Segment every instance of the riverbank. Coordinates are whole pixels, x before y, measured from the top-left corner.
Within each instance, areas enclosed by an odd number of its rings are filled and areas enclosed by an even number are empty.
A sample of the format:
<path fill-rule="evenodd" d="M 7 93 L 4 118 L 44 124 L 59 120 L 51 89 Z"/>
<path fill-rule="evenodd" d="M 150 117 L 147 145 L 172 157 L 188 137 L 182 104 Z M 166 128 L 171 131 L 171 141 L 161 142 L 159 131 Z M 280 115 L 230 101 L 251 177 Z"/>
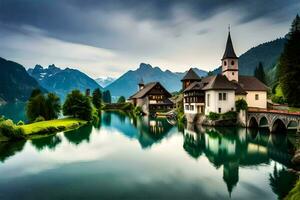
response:
<path fill-rule="evenodd" d="M 80 119 L 72 118 L 64 118 L 62 119 L 58 119 L 46 121 L 43 121 L 30 124 L 23 125 L 19 126 L 22 130 L 23 129 L 25 135 L 28 136 L 38 134 L 52 133 L 62 131 L 73 129 L 77 128 L 87 123 L 88 122 Z"/>
<path fill-rule="evenodd" d="M 286 200 L 296 200 L 300 199 L 300 179 L 295 186 L 289 193 L 285 199 Z"/>
<path fill-rule="evenodd" d="M 64 119 L 59 119 L 44 121 L 37 122 L 29 124 L 23 125 L 17 125 L 13 124 L 11 120 L 7 120 L 3 122 L 2 121 L 0 132 L 0 141 L 6 141 L 14 139 L 26 139 L 38 136 L 47 135 L 53 134 L 58 132 L 70 130 L 78 128 L 88 123 L 87 121 L 79 119 L 73 118 L 62 118 Z"/>

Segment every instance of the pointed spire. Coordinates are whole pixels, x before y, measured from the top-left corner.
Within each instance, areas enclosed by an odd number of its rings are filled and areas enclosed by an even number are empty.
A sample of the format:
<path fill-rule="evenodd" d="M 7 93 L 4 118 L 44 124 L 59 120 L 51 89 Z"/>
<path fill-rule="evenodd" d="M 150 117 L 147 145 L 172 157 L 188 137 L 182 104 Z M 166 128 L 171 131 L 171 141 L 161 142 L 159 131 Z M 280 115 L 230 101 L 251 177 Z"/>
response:
<path fill-rule="evenodd" d="M 232 42 L 230 32 L 230 24 L 228 27 L 228 36 L 227 40 L 226 47 L 222 60 L 226 59 L 227 58 L 238 58 L 235 53 Z"/>

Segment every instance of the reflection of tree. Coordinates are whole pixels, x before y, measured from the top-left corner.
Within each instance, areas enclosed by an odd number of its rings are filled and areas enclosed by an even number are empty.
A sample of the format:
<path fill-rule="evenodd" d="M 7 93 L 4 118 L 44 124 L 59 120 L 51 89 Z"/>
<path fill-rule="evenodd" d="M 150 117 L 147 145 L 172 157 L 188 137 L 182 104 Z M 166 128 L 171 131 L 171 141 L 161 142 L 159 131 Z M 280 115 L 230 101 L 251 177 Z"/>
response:
<path fill-rule="evenodd" d="M 270 181 L 270 185 L 274 193 L 277 194 L 278 198 L 278 199 L 282 199 L 287 196 L 287 195 L 292 188 L 293 188 L 295 184 L 298 179 L 298 176 L 295 174 L 291 172 L 290 172 L 283 168 L 280 170 L 278 170 L 276 165 L 275 164 L 273 174 L 270 174 L 269 181 Z"/>
<path fill-rule="evenodd" d="M 0 161 L 3 162 L 10 157 L 15 155 L 18 152 L 22 151 L 26 142 L 26 140 L 20 140 L 22 141 L 17 141 L 1 142 L 0 145 Z"/>
<path fill-rule="evenodd" d="M 111 124 L 111 113 L 107 112 L 104 112 L 102 116 L 104 117 L 102 119 L 105 126 L 110 126 Z"/>
<path fill-rule="evenodd" d="M 57 146 L 57 145 L 61 143 L 61 139 L 60 137 L 56 135 L 52 135 L 52 136 L 43 137 L 34 139 L 31 140 L 32 145 L 39 151 L 40 151 L 47 147 L 49 149 L 54 150 Z"/>
<path fill-rule="evenodd" d="M 78 145 L 84 141 L 85 139 L 88 143 L 89 142 L 91 131 L 92 133 L 92 125 L 86 125 L 77 129 L 70 131 L 64 133 L 64 135 L 70 143 L 77 145 Z"/>
<path fill-rule="evenodd" d="M 229 162 L 224 164 L 223 175 L 223 179 L 227 186 L 228 191 L 230 196 L 231 196 L 232 191 L 235 186 L 237 185 L 239 178 L 239 163 L 237 160 L 236 162 L 232 161 L 234 162 Z"/>
<path fill-rule="evenodd" d="M 98 130 L 100 130 L 101 126 L 101 121 L 102 113 L 100 112 L 99 111 L 98 118 L 93 120 L 93 127 Z"/>

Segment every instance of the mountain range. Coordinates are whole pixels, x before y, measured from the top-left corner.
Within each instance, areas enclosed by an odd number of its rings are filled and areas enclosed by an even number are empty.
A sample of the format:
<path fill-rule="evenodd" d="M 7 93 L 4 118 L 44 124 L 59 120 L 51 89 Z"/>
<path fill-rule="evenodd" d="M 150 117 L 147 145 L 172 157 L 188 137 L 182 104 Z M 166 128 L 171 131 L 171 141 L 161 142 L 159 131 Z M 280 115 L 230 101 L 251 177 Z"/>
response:
<path fill-rule="evenodd" d="M 187 72 L 172 72 L 169 70 L 162 71 L 159 67 L 153 67 L 149 64 L 141 63 L 138 69 L 129 71 L 124 74 L 112 83 L 105 88 L 105 89 L 110 91 L 113 96 L 119 96 L 123 95 L 127 98 L 136 92 L 137 92 L 138 84 L 141 80 L 145 83 L 159 81 L 165 88 L 171 92 L 178 91 L 181 89 L 181 80 L 186 73 Z M 195 68 L 194 68 L 197 74 L 202 77 L 206 76 L 208 72 Z"/>
<path fill-rule="evenodd" d="M 98 83 L 87 75 L 75 69 L 66 68 L 62 69 L 53 65 L 49 65 L 48 68 L 44 68 L 40 65 L 37 65 L 33 68 L 26 70 L 23 66 L 15 62 L 0 58 L 0 104 L 3 102 L 26 101 L 30 95 L 31 91 L 36 88 L 39 88 L 44 91 L 54 92 L 63 98 L 64 98 L 67 93 L 74 89 L 78 89 L 84 91 L 88 88 L 92 90 L 99 88 L 103 90 L 103 85 L 105 90 L 110 90 L 113 96 L 123 96 L 128 97 L 137 91 L 137 84 L 143 79 L 144 83 L 156 81 L 160 81 L 170 92 L 181 90 L 181 83 L 180 81 L 186 72 L 172 72 L 169 70 L 162 71 L 159 67 L 153 67 L 149 64 L 141 63 L 137 69 L 128 71 L 115 80 L 112 78 L 97 79 Z M 259 62 L 262 62 L 265 70 L 270 79 L 276 79 L 276 64 L 284 47 L 286 41 L 285 37 L 268 42 L 264 43 L 250 49 L 239 57 L 239 70 L 241 75 L 252 75 Z M 194 69 L 199 76 L 206 76 L 208 72 L 195 68 Z M 221 71 L 220 67 L 213 71 L 214 74 L 222 72 Z"/>
<path fill-rule="evenodd" d="M 33 89 L 34 89 L 38 88 L 45 92 L 45 89 L 40 86 L 37 81 L 28 74 L 23 66 L 15 62 L 6 60 L 2 58 L 0 58 L 0 72 L 1 70 L 0 77 L 0 104 L 5 102 L 26 101 L 27 101 Z"/>
<path fill-rule="evenodd" d="M 100 86 L 104 88 L 105 87 L 106 87 L 116 80 L 116 78 L 108 77 L 104 78 L 98 78 L 94 80 L 100 85 Z"/>
<path fill-rule="evenodd" d="M 37 80 L 39 84 L 50 92 L 53 92 L 60 96 L 63 99 L 71 90 L 78 89 L 83 92 L 87 89 L 93 90 L 97 88 L 103 89 L 97 82 L 79 70 L 73 69 L 68 68 L 62 69 L 53 65 L 49 65 L 48 68 L 44 68 L 40 65 L 37 65 L 33 68 L 28 69 L 28 73 Z"/>

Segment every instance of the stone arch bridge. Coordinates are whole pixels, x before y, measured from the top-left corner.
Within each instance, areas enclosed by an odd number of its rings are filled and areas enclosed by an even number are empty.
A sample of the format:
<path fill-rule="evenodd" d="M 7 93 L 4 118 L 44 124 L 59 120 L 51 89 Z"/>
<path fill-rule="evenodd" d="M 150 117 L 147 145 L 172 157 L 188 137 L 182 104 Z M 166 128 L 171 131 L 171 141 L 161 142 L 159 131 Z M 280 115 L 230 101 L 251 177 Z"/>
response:
<path fill-rule="evenodd" d="M 291 129 L 296 130 L 299 134 L 300 132 L 300 112 L 292 112 L 280 110 L 273 110 L 261 109 L 249 108 L 247 114 L 247 127 L 254 128 L 268 128 L 270 132 L 284 132 Z"/>

